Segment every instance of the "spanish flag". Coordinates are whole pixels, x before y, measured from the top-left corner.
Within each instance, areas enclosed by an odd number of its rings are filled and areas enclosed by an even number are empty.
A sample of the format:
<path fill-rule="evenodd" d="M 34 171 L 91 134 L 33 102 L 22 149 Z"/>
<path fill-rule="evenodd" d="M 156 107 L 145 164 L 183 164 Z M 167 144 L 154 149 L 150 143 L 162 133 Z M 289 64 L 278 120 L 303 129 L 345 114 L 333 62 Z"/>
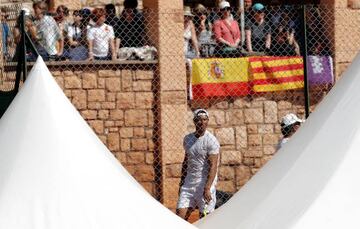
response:
<path fill-rule="evenodd" d="M 249 69 L 251 77 L 251 87 L 253 92 L 267 92 L 285 90 L 304 88 L 303 63 L 302 57 L 271 57 L 265 56 L 263 57 L 249 57 L 249 62 L 250 64 Z"/>
<path fill-rule="evenodd" d="M 241 96 L 248 95 L 250 91 L 249 84 L 249 62 L 248 58 L 213 58 L 209 59 L 192 59 L 192 93 L 193 99 L 212 97 Z"/>

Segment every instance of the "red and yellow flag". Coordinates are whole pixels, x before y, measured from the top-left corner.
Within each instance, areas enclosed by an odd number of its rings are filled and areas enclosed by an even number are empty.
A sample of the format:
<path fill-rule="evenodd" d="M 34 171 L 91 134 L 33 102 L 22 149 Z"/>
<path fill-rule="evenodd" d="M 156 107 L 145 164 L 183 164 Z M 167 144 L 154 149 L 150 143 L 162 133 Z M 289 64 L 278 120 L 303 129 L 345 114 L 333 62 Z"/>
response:
<path fill-rule="evenodd" d="M 267 92 L 285 90 L 302 88 L 304 87 L 303 66 L 303 61 L 301 57 L 249 57 L 249 69 L 251 77 L 251 87 L 253 92 Z"/>
<path fill-rule="evenodd" d="M 212 59 L 192 59 L 192 95 L 194 99 L 213 97 L 239 96 L 248 95 L 250 91 L 249 84 L 249 62 L 248 58 L 217 58 Z"/>

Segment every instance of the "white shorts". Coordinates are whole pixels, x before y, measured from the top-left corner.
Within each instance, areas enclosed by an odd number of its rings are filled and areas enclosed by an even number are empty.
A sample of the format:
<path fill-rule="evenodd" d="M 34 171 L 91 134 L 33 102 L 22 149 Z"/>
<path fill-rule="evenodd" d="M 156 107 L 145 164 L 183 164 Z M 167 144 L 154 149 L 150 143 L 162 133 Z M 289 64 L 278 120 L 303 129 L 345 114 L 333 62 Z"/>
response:
<path fill-rule="evenodd" d="M 212 186 L 210 190 L 212 199 L 209 203 L 206 203 L 203 197 L 203 188 L 199 188 L 189 187 L 183 185 L 180 190 L 179 200 L 178 201 L 177 205 L 177 209 L 186 208 L 194 208 L 192 209 L 198 208 L 201 214 L 207 213 L 206 214 L 213 212 L 215 208 L 216 200 L 216 190 L 215 186 Z"/>

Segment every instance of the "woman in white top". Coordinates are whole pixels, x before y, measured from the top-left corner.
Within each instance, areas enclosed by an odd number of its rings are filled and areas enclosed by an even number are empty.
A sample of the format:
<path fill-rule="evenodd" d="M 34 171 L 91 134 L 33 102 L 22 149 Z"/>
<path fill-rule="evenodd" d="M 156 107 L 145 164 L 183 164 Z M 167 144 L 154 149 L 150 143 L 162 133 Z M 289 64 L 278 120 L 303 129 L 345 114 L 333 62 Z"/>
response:
<path fill-rule="evenodd" d="M 68 27 L 68 31 L 67 36 L 69 47 L 70 45 L 68 56 L 70 60 L 74 61 L 85 60 L 88 58 L 88 54 L 86 45 L 84 37 L 84 33 L 86 33 L 85 29 L 89 27 L 87 27 L 82 25 L 82 20 L 83 18 L 79 10 L 75 10 L 73 13 L 73 20 L 74 20 L 73 24 Z"/>
<path fill-rule="evenodd" d="M 96 24 L 88 30 L 87 36 L 89 49 L 89 60 L 116 60 L 116 54 L 114 40 L 115 36 L 114 35 L 114 31 L 112 26 L 105 24 L 106 17 L 106 13 L 105 9 L 99 8 L 93 9 L 92 15 L 93 19 Z"/>
<path fill-rule="evenodd" d="M 200 54 L 198 42 L 196 35 L 195 28 L 194 24 L 192 20 L 194 16 L 191 12 L 191 11 L 190 7 L 186 6 L 184 8 L 184 47 L 185 57 L 188 59 L 192 59 L 196 57 L 199 57 Z M 193 49 L 192 51 L 190 48 L 190 41 L 191 41 Z"/>

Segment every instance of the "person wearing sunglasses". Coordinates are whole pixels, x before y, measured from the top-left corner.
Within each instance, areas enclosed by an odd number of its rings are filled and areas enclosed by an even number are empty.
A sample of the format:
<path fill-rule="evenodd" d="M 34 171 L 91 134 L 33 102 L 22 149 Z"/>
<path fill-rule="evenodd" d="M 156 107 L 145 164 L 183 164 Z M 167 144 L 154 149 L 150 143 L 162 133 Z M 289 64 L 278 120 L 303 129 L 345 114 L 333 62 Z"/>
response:
<path fill-rule="evenodd" d="M 233 57 L 238 56 L 240 52 L 239 49 L 239 44 L 241 40 L 241 36 L 239 26 L 236 20 L 233 19 L 231 12 L 230 3 L 226 1 L 222 1 L 219 5 L 221 15 L 221 19 L 214 22 L 213 30 L 217 44 L 216 50 L 215 51 L 215 55 L 219 57 Z"/>

